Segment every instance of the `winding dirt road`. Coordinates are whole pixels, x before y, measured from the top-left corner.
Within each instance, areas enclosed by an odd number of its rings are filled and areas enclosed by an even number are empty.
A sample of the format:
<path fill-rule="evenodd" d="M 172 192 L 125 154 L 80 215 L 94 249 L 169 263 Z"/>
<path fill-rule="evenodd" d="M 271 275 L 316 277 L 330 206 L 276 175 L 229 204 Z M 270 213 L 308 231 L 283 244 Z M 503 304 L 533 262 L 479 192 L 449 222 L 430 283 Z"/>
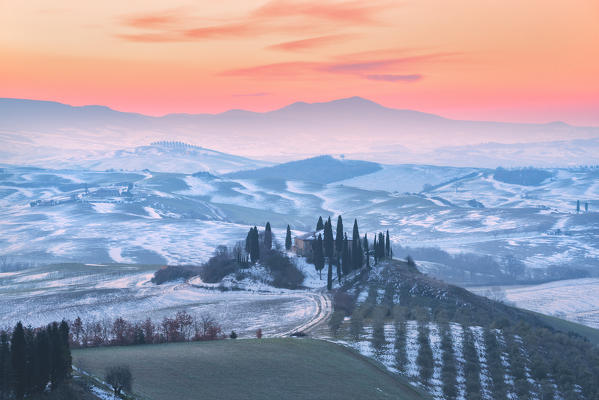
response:
<path fill-rule="evenodd" d="M 329 319 L 333 312 L 332 301 L 325 289 L 322 289 L 316 292 L 306 292 L 301 293 L 316 303 L 317 307 L 317 312 L 307 321 L 298 326 L 297 326 L 292 329 L 273 334 L 272 337 L 283 337 L 292 335 L 292 334 L 301 332 L 308 333 L 322 323 L 325 323 Z"/>

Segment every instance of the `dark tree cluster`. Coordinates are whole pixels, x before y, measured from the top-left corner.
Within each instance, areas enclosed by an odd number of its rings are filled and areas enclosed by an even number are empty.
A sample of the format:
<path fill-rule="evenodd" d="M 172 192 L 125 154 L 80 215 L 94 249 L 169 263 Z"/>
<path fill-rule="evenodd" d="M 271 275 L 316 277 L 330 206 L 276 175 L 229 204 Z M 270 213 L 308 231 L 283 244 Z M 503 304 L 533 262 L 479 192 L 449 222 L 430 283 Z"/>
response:
<path fill-rule="evenodd" d="M 34 329 L 30 327 L 23 327 L 21 322 L 17 323 L 12 332 L 0 331 L 0 399 L 22 399 L 43 392 L 48 388 L 54 391 L 70 378 L 72 361 L 69 343 L 69 326 L 65 320 L 60 323 L 54 322 L 44 327 Z"/>
<path fill-rule="evenodd" d="M 71 347 L 78 348 L 106 346 L 120 346 L 192 341 L 204 341 L 221 339 L 225 338 L 220 324 L 212 317 L 208 315 L 194 316 L 184 311 L 180 311 L 171 317 L 166 316 L 160 321 L 155 322 L 148 318 L 144 321 L 132 322 L 120 317 L 113 320 L 91 321 L 83 322 L 78 316 L 70 325 L 69 343 Z"/>
<path fill-rule="evenodd" d="M 374 258 L 375 260 L 375 264 L 382 260 L 388 260 L 392 258 L 392 252 L 390 240 L 389 235 L 389 231 L 387 230 L 385 235 L 381 232 L 375 236 L 373 247 Z"/>
<path fill-rule="evenodd" d="M 370 268 L 370 259 L 371 251 L 366 233 L 363 238 L 360 235 L 357 219 L 354 220 L 351 241 L 348 237 L 347 232 L 344 231 L 343 221 L 340 215 L 337 220 L 336 233 L 334 237 L 332 224 L 330 216 L 325 222 L 320 216 L 317 225 L 317 237 L 312 242 L 312 256 L 315 267 L 319 274 L 328 264 L 327 277 L 327 287 L 331 291 L 333 280 L 333 266 L 336 266 L 337 279 L 340 284 L 342 276 L 350 274 L 353 271 L 358 270 L 365 266 Z M 391 257 L 390 244 L 387 231 L 387 240 L 383 236 L 382 249 L 383 255 L 380 259 Z M 375 236 L 375 247 L 377 245 Z"/>
<path fill-rule="evenodd" d="M 246 253 L 250 256 L 251 263 L 256 263 L 260 258 L 260 244 L 258 228 L 255 226 L 250 229 L 248 233 L 246 238 L 245 249 Z M 272 241 L 272 235 L 271 238 Z"/>

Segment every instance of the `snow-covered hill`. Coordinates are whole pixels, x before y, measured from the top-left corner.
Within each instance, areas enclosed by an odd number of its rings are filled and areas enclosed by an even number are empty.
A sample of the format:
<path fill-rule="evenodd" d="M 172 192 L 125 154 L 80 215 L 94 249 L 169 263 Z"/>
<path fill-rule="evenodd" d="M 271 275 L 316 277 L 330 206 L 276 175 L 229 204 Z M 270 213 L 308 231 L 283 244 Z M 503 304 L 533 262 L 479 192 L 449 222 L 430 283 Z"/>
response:
<path fill-rule="evenodd" d="M 394 183 L 389 179 L 367 179 L 383 173 L 392 178 L 394 167 L 339 183 L 326 184 L 282 179 L 243 179 L 219 177 L 208 173 L 191 174 L 152 172 L 57 170 L 16 167 L 4 167 L 0 175 L 0 251 L 15 261 L 32 262 L 83 262 L 194 263 L 204 261 L 217 245 L 243 237 L 249 225 L 263 226 L 268 220 L 279 233 L 289 224 L 295 229 L 305 231 L 313 229 L 317 216 L 342 215 L 347 222 L 357 218 L 362 232 L 373 233 L 388 228 L 393 241 L 403 247 L 437 247 L 452 253 L 468 252 L 500 259 L 513 256 L 541 274 L 546 269 L 575 267 L 592 275 L 598 275 L 599 243 L 595 239 L 599 222 L 599 187 L 594 183 L 596 170 L 551 170 L 553 176 L 538 186 L 525 186 L 497 181 L 490 170 L 476 170 L 465 177 L 460 175 L 468 170 L 433 168 L 408 166 L 396 168 L 401 173 L 398 185 L 414 171 L 413 185 L 431 182 L 427 192 L 409 194 L 393 193 Z M 581 200 L 582 213 L 576 214 L 576 199 Z M 588 200 L 590 212 L 584 212 L 584 205 Z"/>

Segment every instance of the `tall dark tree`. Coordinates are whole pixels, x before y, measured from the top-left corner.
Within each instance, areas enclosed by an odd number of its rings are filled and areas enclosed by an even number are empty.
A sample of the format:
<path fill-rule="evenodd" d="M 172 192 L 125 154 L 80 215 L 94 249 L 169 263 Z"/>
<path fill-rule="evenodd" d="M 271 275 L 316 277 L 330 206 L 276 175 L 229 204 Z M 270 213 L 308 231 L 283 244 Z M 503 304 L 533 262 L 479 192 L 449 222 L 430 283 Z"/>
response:
<path fill-rule="evenodd" d="M 259 235 L 258 230 L 255 225 L 249 232 L 246 239 L 246 252 L 249 252 L 251 263 L 255 263 L 259 260 L 260 256 Z"/>
<path fill-rule="evenodd" d="M 323 235 L 319 234 L 316 240 L 313 241 L 313 252 L 314 264 L 316 269 L 319 273 L 319 278 L 322 279 L 321 273 L 323 268 L 324 268 L 325 262 L 324 254 L 323 249 L 323 243 L 322 236 Z"/>
<path fill-rule="evenodd" d="M 320 216 L 317 222 L 316 229 L 316 231 L 320 231 L 320 230 L 324 229 L 324 225 L 323 221 L 322 216 Z"/>
<path fill-rule="evenodd" d="M 388 259 L 392 258 L 391 257 L 391 250 L 390 241 L 389 232 L 387 229 L 386 233 L 385 244 L 385 257 Z"/>
<path fill-rule="evenodd" d="M 285 247 L 287 251 L 291 250 L 292 246 L 292 242 L 290 226 L 288 224 L 287 227 L 285 242 Z"/>
<path fill-rule="evenodd" d="M 330 260 L 334 257 L 334 248 L 335 244 L 334 241 L 331 221 L 330 216 L 324 224 L 323 240 L 323 244 L 325 256 Z"/>
<path fill-rule="evenodd" d="M 365 257 L 366 262 L 366 266 L 369 270 L 370 266 L 370 264 L 369 245 L 367 237 L 367 236 L 366 232 L 364 235 L 363 242 L 363 249 Z"/>
<path fill-rule="evenodd" d="M 9 394 L 11 391 L 12 382 L 11 379 L 12 374 L 9 339 L 8 335 L 6 331 L 0 331 L 0 400 L 4 400 L 9 398 Z"/>
<path fill-rule="evenodd" d="M 264 246 L 267 251 L 271 249 L 272 249 L 272 235 L 271 226 L 269 222 L 267 222 L 265 227 L 264 238 Z"/>
<path fill-rule="evenodd" d="M 251 227 L 246 236 L 245 246 L 245 250 L 248 255 L 249 254 L 251 253 L 251 244 L 253 232 L 252 228 Z"/>
<path fill-rule="evenodd" d="M 62 353 L 61 359 L 62 363 L 60 366 L 63 379 L 69 379 L 71 374 L 72 368 L 72 358 L 69 345 L 69 327 L 68 323 L 64 320 L 62 320 L 59 326 L 60 350 Z"/>
<path fill-rule="evenodd" d="M 380 231 L 378 238 L 378 244 L 379 250 L 378 248 L 379 255 L 379 259 L 384 259 L 385 257 L 385 238 L 383 233 L 381 232 Z"/>
<path fill-rule="evenodd" d="M 580 211 L 580 200 L 577 200 L 576 211 L 578 214 Z"/>
<path fill-rule="evenodd" d="M 342 266 L 343 274 L 346 275 L 350 273 L 352 269 L 352 261 L 351 259 L 350 250 L 348 242 L 347 233 L 345 233 L 344 236 L 343 243 L 342 262 Z"/>
<path fill-rule="evenodd" d="M 330 290 L 332 289 L 333 276 L 332 269 L 332 265 L 331 258 L 329 258 L 328 263 L 327 282 L 327 289 Z"/>
<path fill-rule="evenodd" d="M 330 291 L 332 287 L 332 267 L 333 261 L 335 254 L 335 244 L 332 227 L 331 218 L 329 217 L 325 223 L 324 227 L 324 231 L 323 244 L 326 261 L 328 263 L 327 282 L 327 287 Z"/>
<path fill-rule="evenodd" d="M 339 214 L 336 228 L 335 247 L 336 252 L 338 261 L 341 257 L 341 256 L 343 249 L 343 234 L 344 232 L 343 227 L 343 223 L 341 215 L 340 216 Z"/>
<path fill-rule="evenodd" d="M 378 264 L 379 257 L 378 250 L 377 236 L 376 233 L 374 235 L 373 248 L 375 265 Z"/>
<path fill-rule="evenodd" d="M 363 255 L 361 243 L 361 239 L 359 233 L 357 219 L 355 219 L 353 228 L 352 243 L 352 266 L 354 270 L 361 268 L 363 263 Z"/>
<path fill-rule="evenodd" d="M 36 333 L 35 344 L 35 351 L 37 359 L 37 375 L 34 384 L 35 390 L 39 392 L 43 391 L 45 389 L 50 378 L 51 361 L 50 356 L 50 345 L 47 330 L 45 329 L 41 329 Z"/>
<path fill-rule="evenodd" d="M 19 400 L 24 398 L 26 393 L 27 377 L 26 350 L 25 331 L 21 322 L 18 322 L 13 331 L 11 342 L 11 359 L 12 373 L 13 387 L 15 398 Z"/>

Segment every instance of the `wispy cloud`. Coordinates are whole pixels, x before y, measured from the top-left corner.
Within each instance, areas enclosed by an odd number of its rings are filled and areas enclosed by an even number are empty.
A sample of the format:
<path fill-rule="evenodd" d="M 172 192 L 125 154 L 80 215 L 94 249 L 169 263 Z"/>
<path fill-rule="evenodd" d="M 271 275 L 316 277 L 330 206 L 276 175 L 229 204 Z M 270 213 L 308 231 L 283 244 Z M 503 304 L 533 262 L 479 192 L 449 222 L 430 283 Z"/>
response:
<path fill-rule="evenodd" d="M 293 34 L 320 33 L 322 26 L 317 21 L 327 21 L 327 30 L 341 30 L 349 27 L 380 24 L 379 15 L 392 5 L 388 2 L 372 1 L 368 2 L 356 1 L 349 1 L 329 3 L 313 0 L 303 1 L 273 0 L 241 17 L 206 23 L 204 18 L 200 24 L 189 10 L 177 9 L 128 15 L 119 19 L 121 27 L 130 31 L 115 33 L 116 37 L 124 40 L 138 42 L 158 42 L 232 38 L 243 38 L 269 34 Z M 300 49 L 324 44 L 327 40 L 332 41 L 335 36 L 339 40 L 343 35 L 339 34 L 333 34 L 326 36 L 292 41 L 273 46 L 283 50 Z"/>
<path fill-rule="evenodd" d="M 273 18 L 300 16 L 315 18 L 345 23 L 364 24 L 369 24 L 376 23 L 378 14 L 387 9 L 392 3 L 371 0 L 366 2 L 362 1 L 349 1 L 328 3 L 318 0 L 300 2 L 285 0 L 273 0 L 253 12 L 252 15 L 256 17 Z"/>
<path fill-rule="evenodd" d="M 276 50 L 291 51 L 299 51 L 333 44 L 337 44 L 354 36 L 350 34 L 339 34 L 335 35 L 329 35 L 290 41 L 268 46 L 268 49 Z"/>
<path fill-rule="evenodd" d="M 251 78 L 289 79 L 307 77 L 315 77 L 322 73 L 336 75 L 352 75 L 358 78 L 376 81 L 399 82 L 416 82 L 423 78 L 422 73 L 402 73 L 401 71 L 418 69 L 429 63 L 450 60 L 454 53 L 441 53 L 434 53 L 384 59 L 361 60 L 341 62 L 337 61 L 319 62 L 311 62 L 301 61 L 274 63 L 225 71 L 220 75 L 233 76 L 239 76 Z"/>
<path fill-rule="evenodd" d="M 371 80 L 379 81 L 392 82 L 414 82 L 422 79 L 422 74 L 408 74 L 404 75 L 396 74 L 370 74 L 368 75 L 364 75 L 364 78 Z"/>
<path fill-rule="evenodd" d="M 246 93 L 234 94 L 231 96 L 236 97 L 259 97 L 268 96 L 272 94 L 268 92 L 257 92 L 255 93 Z"/>

